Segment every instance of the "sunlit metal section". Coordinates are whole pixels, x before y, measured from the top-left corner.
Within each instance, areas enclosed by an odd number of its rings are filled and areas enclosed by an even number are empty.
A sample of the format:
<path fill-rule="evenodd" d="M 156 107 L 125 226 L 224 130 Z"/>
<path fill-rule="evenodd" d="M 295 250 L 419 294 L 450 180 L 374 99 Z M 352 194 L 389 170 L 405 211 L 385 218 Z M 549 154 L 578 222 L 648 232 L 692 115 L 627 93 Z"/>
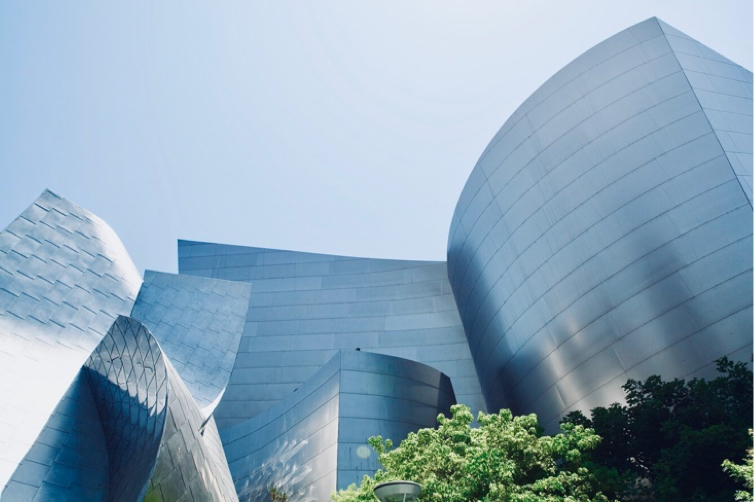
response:
<path fill-rule="evenodd" d="M 259 414 L 290 394 L 324 365 L 339 350 L 355 350 L 397 356 L 429 365 L 450 376 L 457 399 L 476 410 L 485 410 L 478 380 L 447 276 L 446 263 L 435 262 L 358 258 L 207 243 L 179 241 L 179 269 L 182 274 L 252 282 L 252 292 L 244 332 L 228 388 L 215 413 L 220 429 Z"/>
<path fill-rule="evenodd" d="M 367 444 L 368 437 L 379 435 L 392 439 L 397 443 L 410 432 L 425 427 L 435 427 L 438 413 L 449 414 L 450 407 L 455 401 L 449 378 L 432 367 L 400 358 L 351 350 L 339 352 L 310 379 L 289 396 L 258 416 L 220 431 L 240 501 L 262 500 L 271 488 L 280 489 L 294 501 L 327 500 L 332 491 L 360 482 L 365 474 L 373 474 L 377 467 L 376 455 Z"/>
<path fill-rule="evenodd" d="M 0 234 L 0 402 L 4 403 L 0 423 L 0 486 L 4 486 L 39 435 L 89 355 L 102 338 L 118 314 L 127 314 L 131 309 L 142 279 L 115 233 L 97 216 L 49 191 L 45 192 Z"/>
<path fill-rule="evenodd" d="M 147 270 L 144 276 L 144 281 L 130 315 L 143 322 L 160 344 L 206 417 L 210 415 L 223 393 L 228 383 L 243 330 L 246 313 L 248 309 L 251 284 L 156 272 Z"/>
<path fill-rule="evenodd" d="M 213 418 L 205 419 L 188 389 L 166 356 L 165 360 L 168 382 L 167 414 L 165 431 L 161 441 L 155 467 L 143 500 L 170 502 L 178 500 L 190 500 L 194 502 L 238 501 L 217 428 Z"/>
<path fill-rule="evenodd" d="M 204 418 L 190 393 L 148 329 L 135 319 L 119 316 L 88 360 L 32 447 L 14 473 L 2 496 L 2 501 L 75 500 L 119 502 L 191 500 L 196 501 L 233 501 L 237 498 L 214 420 Z"/>
<path fill-rule="evenodd" d="M 709 374 L 714 360 L 724 355 L 749 362 L 752 348 L 752 255 L 751 158 L 752 73 L 653 17 L 618 34 L 587 51 L 542 85 L 506 122 L 483 153 L 461 194 L 452 222 L 448 247 L 448 273 L 489 409 L 511 407 L 516 412 L 536 412 L 551 430 L 563 413 L 573 409 L 587 409 L 622 399 L 621 385 L 629 378 L 641 379 L 653 374 L 675 377 Z"/>

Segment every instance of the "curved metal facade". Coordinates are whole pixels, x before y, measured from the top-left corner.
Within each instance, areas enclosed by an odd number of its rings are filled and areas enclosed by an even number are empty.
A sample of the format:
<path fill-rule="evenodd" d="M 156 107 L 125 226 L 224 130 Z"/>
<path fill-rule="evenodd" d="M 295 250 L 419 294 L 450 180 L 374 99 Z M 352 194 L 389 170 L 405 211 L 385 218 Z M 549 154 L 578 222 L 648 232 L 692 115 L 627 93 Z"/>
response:
<path fill-rule="evenodd" d="M 179 241 L 179 273 L 221 279 L 252 282 L 252 293 L 238 355 L 227 390 L 215 413 L 220 429 L 257 415 L 291 393 L 323 366 L 338 350 L 359 348 L 363 351 L 396 356 L 420 362 L 438 369 L 450 377 L 458 400 L 477 410 L 486 410 L 468 345 L 448 281 L 445 262 L 368 259 L 184 241 Z"/>
<path fill-rule="evenodd" d="M 333 491 L 361 481 L 364 475 L 374 473 L 378 467 L 375 454 L 366 442 L 370 436 L 379 435 L 399 441 L 412 431 L 425 427 L 435 427 L 438 413 L 449 414 L 450 406 L 455 403 L 450 379 L 435 369 L 419 363 L 395 357 L 352 350 L 339 352 L 295 392 L 261 414 L 220 431 L 240 501 L 264 500 L 270 487 L 280 488 L 295 501 L 327 500 Z"/>
<path fill-rule="evenodd" d="M 510 407 L 516 412 L 535 412 L 551 430 L 564 412 L 620 401 L 626 378 L 704 376 L 715 359 L 725 354 L 748 362 L 752 348 L 752 74 L 657 19 L 649 19 L 597 45 L 552 77 L 513 114 L 487 147 L 461 195 L 451 225 L 447 263 L 355 258 L 194 242 L 178 241 L 180 276 L 147 271 L 143 282 L 115 233 L 97 217 L 48 190 L 0 234 L 0 476 L 3 500 L 194 500 L 255 500 L 275 486 L 296 501 L 321 500 L 376 469 L 376 459 L 365 440 L 374 434 L 400 441 L 408 432 L 429 426 L 457 400 L 479 410 Z"/>
<path fill-rule="evenodd" d="M 21 501 L 44 500 L 75 500 L 121 502 L 142 501 L 232 501 L 237 499 L 217 429 L 212 418 L 205 420 L 192 396 L 148 329 L 136 319 L 119 316 L 101 342 L 93 352 L 57 407 L 34 444 L 16 470 L 2 494 L 3 500 Z"/>
<path fill-rule="evenodd" d="M 250 284 L 155 272 L 147 270 L 144 276 L 144 281 L 130 315 L 143 322 L 158 341 L 205 415 L 209 416 L 227 387 L 243 330 L 251 289 Z"/>
<path fill-rule="evenodd" d="M 167 362 L 159 346 L 144 325 L 131 318 L 119 316 L 106 335 L 87 361 L 84 367 L 98 411 L 109 458 L 109 484 L 107 500 L 125 502 L 143 499 L 159 451 L 168 418 L 168 381 Z"/>
<path fill-rule="evenodd" d="M 212 417 L 205 420 L 189 390 L 167 357 L 165 361 L 167 377 L 167 413 L 166 422 L 154 468 L 143 498 L 146 502 L 172 501 L 203 502 L 224 501 L 233 502 L 238 500 L 225 455 L 222 448 L 218 430 Z"/>
<path fill-rule="evenodd" d="M 141 282 L 139 273 L 113 230 L 97 216 L 48 190 L 0 233 L 0 403 L 4 403 L 0 439 L 0 486 L 4 486 L 21 460 L 35 441 L 84 362 L 119 314 L 128 314 L 134 302 Z"/>
<path fill-rule="evenodd" d="M 748 361 L 752 346 L 752 257 L 751 156 L 752 74 L 658 20 L 653 18 L 626 30 L 597 45 L 553 76 L 511 116 L 483 153 L 460 197 L 452 222 L 448 248 L 448 272 L 489 409 L 509 407 L 518 412 L 535 412 L 551 428 L 563 413 L 576 408 L 585 409 L 623 399 L 620 387 L 629 378 L 641 379 L 653 374 L 676 378 L 703 372 L 722 354 Z"/>

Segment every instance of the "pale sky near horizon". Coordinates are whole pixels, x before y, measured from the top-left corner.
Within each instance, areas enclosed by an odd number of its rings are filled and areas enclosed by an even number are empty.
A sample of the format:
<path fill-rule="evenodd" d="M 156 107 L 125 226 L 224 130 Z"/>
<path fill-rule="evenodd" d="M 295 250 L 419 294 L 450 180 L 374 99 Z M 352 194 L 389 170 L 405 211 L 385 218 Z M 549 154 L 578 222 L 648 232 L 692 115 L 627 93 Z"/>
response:
<path fill-rule="evenodd" d="M 750 70 L 752 66 L 752 0 L 704 0 L 454 1 L 301 1 L 281 2 L 141 2 L 110 4 L 87 2 L 0 2 L 0 177 L 0 227 L 5 227 L 47 188 L 99 215 L 118 233 L 138 268 L 177 272 L 176 241 L 182 239 L 370 257 L 444 260 L 450 220 L 464 183 L 486 145 L 510 114 L 547 79 L 590 47 L 636 23 L 654 15 Z"/>

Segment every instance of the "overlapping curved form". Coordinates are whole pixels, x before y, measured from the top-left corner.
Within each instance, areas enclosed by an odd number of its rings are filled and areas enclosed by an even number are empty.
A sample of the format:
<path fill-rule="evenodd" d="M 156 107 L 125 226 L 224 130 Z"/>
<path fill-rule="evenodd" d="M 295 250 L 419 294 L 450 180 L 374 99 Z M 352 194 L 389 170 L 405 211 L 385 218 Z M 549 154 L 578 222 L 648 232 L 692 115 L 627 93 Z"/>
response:
<path fill-rule="evenodd" d="M 228 383 L 242 334 L 252 286 L 247 283 L 227 281 L 155 272 L 147 270 L 144 276 L 144 281 L 130 315 L 143 322 L 158 341 L 206 417 L 210 415 L 223 393 Z"/>
<path fill-rule="evenodd" d="M 511 116 L 484 152 L 461 195 L 452 222 L 448 248 L 449 276 L 489 408 L 511 407 L 517 412 L 536 412 L 551 428 L 567 410 L 602 405 L 622 399 L 621 385 L 628 379 L 660 374 L 669 378 L 703 374 L 720 355 L 749 361 L 752 345 L 752 256 L 751 157 L 752 74 L 655 18 L 627 29 L 596 46 L 554 75 Z"/>
<path fill-rule="evenodd" d="M 237 499 L 216 427 L 212 419 L 205 420 L 191 395 L 147 328 L 135 319 L 119 316 L 102 341 L 93 352 L 31 449 L 14 473 L 2 496 L 3 500 L 23 501 L 42 500 L 77 500 L 117 502 L 186 500 L 191 501 L 232 501 Z"/>
<path fill-rule="evenodd" d="M 292 392 L 315 373 L 340 349 L 356 349 L 406 358 L 433 366 L 450 377 L 458 399 L 476 410 L 486 410 L 465 335 L 448 282 L 445 262 L 433 262 L 357 258 L 185 241 L 179 241 L 179 269 L 182 274 L 252 282 L 253 289 L 244 333 L 228 388 L 214 415 L 221 429 L 262 412 Z"/>
<path fill-rule="evenodd" d="M 204 419 L 191 394 L 170 362 L 166 358 L 166 367 L 168 378 L 168 410 L 165 429 L 155 467 L 144 500 L 148 502 L 185 500 L 194 502 L 233 501 L 238 500 L 221 444 L 220 438 L 213 418 Z"/>
<path fill-rule="evenodd" d="M 376 456 L 366 442 L 370 436 L 378 435 L 398 441 L 412 431 L 425 427 L 435 427 L 438 413 L 448 414 L 451 405 L 455 403 L 452 386 L 448 377 L 435 369 L 419 363 L 395 357 L 357 351 L 340 351 L 308 381 L 294 393 L 260 415 L 220 431 L 240 501 L 263 500 L 270 488 L 279 488 L 294 502 L 327 500 L 332 491 L 360 482 L 364 474 L 373 474 L 377 467 Z"/>
<path fill-rule="evenodd" d="M 142 500 L 158 453 L 166 417 L 167 375 L 161 351 L 144 326 L 134 320 L 119 316 L 106 335 L 91 355 L 31 449 L 14 473 L 2 496 L 3 500 L 21 501 L 44 500 L 130 501 Z"/>
<path fill-rule="evenodd" d="M 127 314 L 133 305 L 141 279 L 118 237 L 100 218 L 51 192 L 46 191 L 0 234 L 0 400 L 3 404 L 3 416 L 0 437 L 0 486 L 4 486 L 45 425 L 84 362 L 119 314 Z"/>
<path fill-rule="evenodd" d="M 451 224 L 447 263 L 356 258 L 185 241 L 179 241 L 179 275 L 148 272 L 137 299 L 141 278 L 114 232 L 96 216 L 48 191 L 0 234 L 0 478 L 2 501 L 71 500 L 104 501 L 229 501 L 267 499 L 269 488 L 281 489 L 294 502 L 320 500 L 377 469 L 375 455 L 365 442 L 373 434 L 399 441 L 410 431 L 434 426 L 437 413 L 447 413 L 455 398 L 477 410 L 511 408 L 518 413 L 536 412 L 550 430 L 567 410 L 604 406 L 623 397 L 620 387 L 628 378 L 705 376 L 720 355 L 750 361 L 752 344 L 752 74 L 657 19 L 649 19 L 602 42 L 554 75 L 512 115 L 485 150 L 461 195 Z"/>
<path fill-rule="evenodd" d="M 155 464 L 168 418 L 168 400 L 173 399 L 168 390 L 169 375 L 166 361 L 159 346 L 144 325 L 131 318 L 119 316 L 105 337 L 86 363 L 85 367 L 104 433 L 109 457 L 109 480 L 108 501 L 128 502 L 142 499 Z"/>

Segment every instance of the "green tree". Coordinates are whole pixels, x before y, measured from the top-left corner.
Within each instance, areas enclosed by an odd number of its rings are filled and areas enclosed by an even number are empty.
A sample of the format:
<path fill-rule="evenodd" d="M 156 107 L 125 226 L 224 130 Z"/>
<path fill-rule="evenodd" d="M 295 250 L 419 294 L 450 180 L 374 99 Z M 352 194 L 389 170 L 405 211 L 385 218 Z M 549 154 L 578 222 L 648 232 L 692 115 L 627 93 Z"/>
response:
<path fill-rule="evenodd" d="M 607 408 L 601 407 L 593 409 L 589 420 L 580 411 L 569 414 L 563 421 L 592 428 L 603 438 L 603 442 L 590 454 L 587 463 L 601 482 L 600 488 L 611 497 L 661 502 L 694 501 L 703 502 L 732 501 L 737 484 L 719 468 L 724 459 L 738 458 L 750 443 L 746 431 L 752 427 L 752 374 L 743 363 L 734 363 L 723 357 L 716 363 L 720 376 L 708 382 L 703 379 L 663 381 L 659 376 L 652 376 L 643 381 L 629 380 L 623 387 L 626 392 L 626 406 L 614 404 Z"/>
<path fill-rule="evenodd" d="M 727 459 L 723 463 L 724 470 L 744 485 L 745 490 L 736 491 L 735 500 L 739 502 L 754 502 L 754 495 L 751 490 L 754 490 L 754 451 L 751 447 L 747 450 L 743 465 L 736 464 Z M 751 440 L 753 429 L 749 429 L 749 436 Z"/>
<path fill-rule="evenodd" d="M 289 498 L 287 494 L 283 491 L 275 487 L 270 487 L 268 490 L 268 494 L 271 502 L 288 502 Z"/>
<path fill-rule="evenodd" d="M 573 424 L 564 424 L 561 433 L 555 436 L 543 436 L 535 415 L 513 417 L 509 410 L 502 410 L 496 414 L 478 414 L 478 428 L 471 428 L 473 417 L 468 407 L 461 405 L 451 407 L 452 417 L 438 416 L 439 427 L 432 429 L 423 429 L 416 433 L 412 433 L 395 449 L 391 450 L 392 443 L 379 437 L 370 438 L 369 442 L 377 453 L 382 468 L 373 477 L 365 476 L 360 486 L 353 486 L 332 495 L 333 502 L 377 502 L 373 489 L 377 483 L 402 479 L 414 481 L 422 485 L 419 501 L 446 502 L 605 502 L 609 500 L 594 489 L 591 474 L 583 465 L 583 452 L 595 448 L 600 440 L 592 430 Z"/>

